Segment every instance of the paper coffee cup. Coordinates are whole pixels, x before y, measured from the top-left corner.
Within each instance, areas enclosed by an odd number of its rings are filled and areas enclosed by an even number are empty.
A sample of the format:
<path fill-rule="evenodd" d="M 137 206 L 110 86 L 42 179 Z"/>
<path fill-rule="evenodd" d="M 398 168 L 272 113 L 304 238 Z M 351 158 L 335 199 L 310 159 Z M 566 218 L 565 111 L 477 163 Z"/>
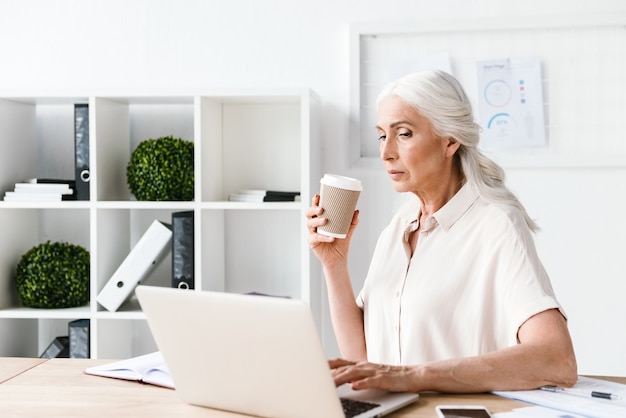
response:
<path fill-rule="evenodd" d="M 353 216 L 362 187 L 361 182 L 353 178 L 330 174 L 325 174 L 320 181 L 320 199 L 319 206 L 324 209 L 322 216 L 327 219 L 326 224 L 318 227 L 316 231 L 320 234 L 337 238 L 345 238 L 350 227 Z"/>

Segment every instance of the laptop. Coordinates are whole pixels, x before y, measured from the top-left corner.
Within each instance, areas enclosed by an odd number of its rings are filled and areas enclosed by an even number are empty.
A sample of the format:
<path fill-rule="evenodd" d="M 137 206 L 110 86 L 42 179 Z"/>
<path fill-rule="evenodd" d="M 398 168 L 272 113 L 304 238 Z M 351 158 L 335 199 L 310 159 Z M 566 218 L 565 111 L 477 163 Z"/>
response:
<path fill-rule="evenodd" d="M 419 394 L 391 393 L 375 390 L 353 391 L 349 385 L 335 386 L 309 307 L 302 301 L 264 296 L 202 291 L 194 291 L 141 285 L 137 287 L 136 294 L 156 343 L 170 372 L 179 397 L 187 403 L 217 409 L 262 417 L 291 418 L 345 418 L 342 404 L 357 401 L 374 405 L 371 409 L 351 416 L 361 418 L 381 417 L 418 399 Z"/>

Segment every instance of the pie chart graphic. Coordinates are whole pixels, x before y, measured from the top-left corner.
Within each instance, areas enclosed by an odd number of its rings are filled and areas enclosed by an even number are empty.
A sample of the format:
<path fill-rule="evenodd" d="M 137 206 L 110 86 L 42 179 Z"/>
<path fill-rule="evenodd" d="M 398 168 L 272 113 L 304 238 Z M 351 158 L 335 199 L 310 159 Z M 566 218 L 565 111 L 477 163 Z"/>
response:
<path fill-rule="evenodd" d="M 484 90 L 484 94 L 485 100 L 490 106 L 497 107 L 502 107 L 507 105 L 510 101 L 512 97 L 512 92 L 510 86 L 503 80 L 498 79 L 490 82 L 485 86 Z"/>
<path fill-rule="evenodd" d="M 512 136 L 515 129 L 515 123 L 513 119 L 510 114 L 503 112 L 495 114 L 491 117 L 487 125 L 487 129 L 493 133 L 496 137 L 501 138 L 508 138 Z"/>

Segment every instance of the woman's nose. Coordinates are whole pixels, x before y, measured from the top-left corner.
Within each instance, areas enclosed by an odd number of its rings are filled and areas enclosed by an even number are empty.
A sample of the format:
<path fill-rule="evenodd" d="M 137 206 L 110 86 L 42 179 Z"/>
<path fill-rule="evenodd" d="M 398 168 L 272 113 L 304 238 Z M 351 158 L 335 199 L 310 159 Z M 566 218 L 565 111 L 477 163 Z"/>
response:
<path fill-rule="evenodd" d="M 393 143 L 394 141 L 389 138 L 388 138 L 384 140 L 380 140 L 379 151 L 381 160 L 386 161 L 386 160 L 393 159 L 395 155 L 395 147 Z"/>

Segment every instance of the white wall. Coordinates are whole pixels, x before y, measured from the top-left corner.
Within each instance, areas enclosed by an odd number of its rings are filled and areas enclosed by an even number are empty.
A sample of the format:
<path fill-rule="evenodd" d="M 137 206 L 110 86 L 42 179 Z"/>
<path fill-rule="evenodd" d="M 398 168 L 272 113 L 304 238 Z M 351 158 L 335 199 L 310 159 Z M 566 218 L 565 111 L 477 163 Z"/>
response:
<path fill-rule="evenodd" d="M 217 87 L 311 87 L 323 100 L 322 125 L 324 170 L 354 176 L 363 180 L 365 189 L 360 202 L 361 222 L 350 258 L 355 288 L 360 286 L 378 233 L 388 220 L 400 197 L 394 194 L 382 170 L 349 167 L 347 150 L 350 72 L 349 67 L 349 26 L 351 22 L 392 22 L 428 19 L 462 19 L 478 17 L 550 16 L 563 13 L 626 12 L 624 0 L 475 0 L 426 1 L 422 0 L 320 0 L 313 2 L 286 0 L 0 0 L 0 90 L 104 92 L 128 89 L 197 89 Z M 575 194 L 577 185 L 591 188 L 616 174 L 581 171 L 562 173 L 523 170 L 510 173 L 512 183 L 523 199 L 528 198 L 530 209 L 543 226 L 545 235 L 538 235 L 539 249 L 546 253 L 546 262 L 570 319 L 582 373 L 626 375 L 626 363 L 620 358 L 626 347 L 626 313 L 619 298 L 626 288 L 619 260 L 624 247 L 623 236 L 614 232 L 626 230 L 619 208 L 597 215 L 599 201 L 619 206 L 621 199 L 614 192 L 624 189 L 623 182 L 614 182 L 601 189 L 594 189 L 593 202 L 587 201 L 585 188 L 580 187 L 580 203 L 574 208 L 566 207 L 559 201 L 561 181 L 581 180 L 567 185 Z M 331 335 L 326 332 L 329 355 L 336 354 Z M 538 188 L 546 177 L 545 189 Z"/>

